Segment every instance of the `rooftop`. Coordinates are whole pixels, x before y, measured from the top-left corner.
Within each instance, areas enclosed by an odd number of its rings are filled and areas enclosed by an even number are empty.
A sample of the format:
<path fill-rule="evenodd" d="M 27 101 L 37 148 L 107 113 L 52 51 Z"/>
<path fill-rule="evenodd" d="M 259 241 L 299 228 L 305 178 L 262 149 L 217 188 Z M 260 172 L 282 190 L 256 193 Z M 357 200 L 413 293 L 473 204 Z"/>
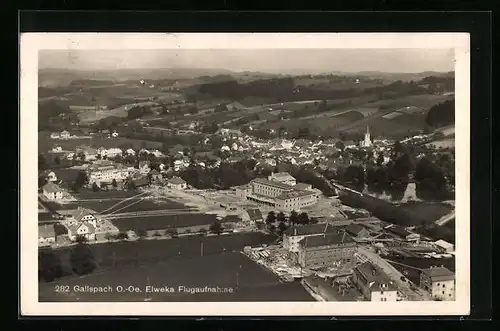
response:
<path fill-rule="evenodd" d="M 355 243 L 353 239 L 343 231 L 339 231 L 336 233 L 327 233 L 311 236 L 303 239 L 298 243 L 303 247 L 307 248 L 312 247 L 317 247 L 342 244 Z"/>
<path fill-rule="evenodd" d="M 251 220 L 255 221 L 264 219 L 263 218 L 263 216 L 260 210 L 258 209 L 248 209 L 246 210 Z"/>
<path fill-rule="evenodd" d="M 183 184 L 187 183 L 181 178 L 179 177 L 175 177 L 168 179 L 167 182 L 175 185 Z"/>
<path fill-rule="evenodd" d="M 82 218 L 87 215 L 94 215 L 96 212 L 92 210 L 85 208 L 79 208 L 75 210 L 74 210 L 71 214 L 75 220 L 80 221 L 81 221 Z"/>
<path fill-rule="evenodd" d="M 284 234 L 288 236 L 301 236 L 314 235 L 323 234 L 326 230 L 326 233 L 337 233 L 338 228 L 334 227 L 330 225 L 320 224 L 308 224 L 310 225 L 294 226 L 287 229 Z"/>
<path fill-rule="evenodd" d="M 390 288 L 387 289 L 395 290 L 396 288 L 392 281 L 390 279 L 388 275 L 384 273 L 381 269 L 377 267 L 370 262 L 365 262 L 355 268 L 355 272 L 361 274 L 371 289 L 380 289 L 382 286 L 384 284 Z"/>
<path fill-rule="evenodd" d="M 433 267 L 426 269 L 422 270 L 422 273 L 426 275 L 431 278 L 431 280 L 435 281 L 440 280 L 451 280 L 455 278 L 455 274 L 451 271 L 448 269 L 444 267 Z"/>
<path fill-rule="evenodd" d="M 350 234 L 351 234 L 358 236 L 363 230 L 367 230 L 364 227 L 358 224 L 354 223 L 350 223 L 347 228 L 346 231 Z"/>
<path fill-rule="evenodd" d="M 312 186 L 312 185 L 304 183 L 297 183 L 294 187 L 295 189 L 300 190 L 306 190 L 311 188 Z"/>
<path fill-rule="evenodd" d="M 43 186 L 43 190 L 47 192 L 52 193 L 62 192 L 62 189 L 57 185 L 51 182 L 49 182 Z"/>
<path fill-rule="evenodd" d="M 277 197 L 277 199 L 284 199 L 282 200 L 288 199 L 302 197 L 307 196 L 315 194 L 314 193 L 310 191 L 304 191 L 295 190 L 288 192 L 284 192 L 284 193 Z"/>
<path fill-rule="evenodd" d="M 253 182 L 274 187 L 286 190 L 293 190 L 294 188 L 294 187 L 280 182 L 272 181 L 262 178 L 257 178 L 252 181 Z"/>
<path fill-rule="evenodd" d="M 273 173 L 272 172 L 271 177 L 275 178 L 284 179 L 289 179 L 287 178 L 296 179 L 287 172 L 279 172 L 277 173 Z"/>

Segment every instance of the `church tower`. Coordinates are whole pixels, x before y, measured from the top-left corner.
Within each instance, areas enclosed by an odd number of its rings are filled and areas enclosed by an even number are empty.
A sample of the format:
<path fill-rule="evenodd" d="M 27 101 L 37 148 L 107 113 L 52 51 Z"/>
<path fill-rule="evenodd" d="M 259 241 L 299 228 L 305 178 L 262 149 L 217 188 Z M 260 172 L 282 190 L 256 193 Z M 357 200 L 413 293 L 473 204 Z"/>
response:
<path fill-rule="evenodd" d="M 370 147 L 371 145 L 371 139 L 369 130 L 369 126 L 367 124 L 367 129 L 365 135 L 363 145 L 363 147 Z"/>

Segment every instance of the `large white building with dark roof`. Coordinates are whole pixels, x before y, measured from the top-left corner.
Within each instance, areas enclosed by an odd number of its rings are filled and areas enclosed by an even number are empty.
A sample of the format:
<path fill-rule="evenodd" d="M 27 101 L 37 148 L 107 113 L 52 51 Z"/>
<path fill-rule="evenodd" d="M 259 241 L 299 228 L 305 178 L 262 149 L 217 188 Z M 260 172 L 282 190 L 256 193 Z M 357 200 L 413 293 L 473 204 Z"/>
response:
<path fill-rule="evenodd" d="M 439 267 L 433 267 L 426 269 L 422 270 L 420 277 L 420 287 L 429 292 L 434 299 L 445 301 L 451 301 L 455 300 L 455 273 L 446 268 L 441 266 Z"/>
<path fill-rule="evenodd" d="M 393 302 L 398 301 L 398 291 L 395 284 L 385 272 L 370 262 L 366 262 L 354 268 L 352 278 L 354 282 L 363 294 L 366 300 L 376 302 Z"/>
<path fill-rule="evenodd" d="M 297 186 L 295 179 L 287 173 L 280 173 L 269 176 L 268 179 L 262 178 L 258 178 L 251 181 L 248 185 L 240 186 L 235 189 L 236 196 L 260 204 L 270 206 L 282 211 L 290 211 L 294 210 L 298 211 L 302 208 L 316 204 L 321 193 L 312 189 L 310 186 L 306 185 Z"/>

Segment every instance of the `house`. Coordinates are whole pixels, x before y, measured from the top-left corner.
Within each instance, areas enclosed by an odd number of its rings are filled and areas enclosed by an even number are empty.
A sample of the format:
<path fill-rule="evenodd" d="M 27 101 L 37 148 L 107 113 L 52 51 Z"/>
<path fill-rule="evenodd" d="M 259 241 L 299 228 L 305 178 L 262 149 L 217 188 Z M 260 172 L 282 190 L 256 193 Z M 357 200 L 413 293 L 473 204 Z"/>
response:
<path fill-rule="evenodd" d="M 97 219 L 95 216 L 96 212 L 92 210 L 85 208 L 83 208 L 79 207 L 78 209 L 74 210 L 71 214 L 72 218 L 77 222 L 87 222 L 91 224 L 95 227 L 97 226 Z"/>
<path fill-rule="evenodd" d="M 63 151 L 62 147 L 60 146 L 54 146 L 51 151 L 53 153 L 62 153 Z"/>
<path fill-rule="evenodd" d="M 51 133 L 50 138 L 53 139 L 58 139 L 60 138 L 60 134 L 58 133 Z"/>
<path fill-rule="evenodd" d="M 47 182 L 57 182 L 58 180 L 57 176 L 53 171 L 49 171 L 45 173 L 45 178 Z"/>
<path fill-rule="evenodd" d="M 264 222 L 264 218 L 260 210 L 258 209 L 247 209 L 246 211 L 249 217 L 250 222 L 253 223 L 260 223 Z"/>
<path fill-rule="evenodd" d="M 175 160 L 173 163 L 174 167 L 174 171 L 178 171 L 182 168 L 184 167 L 184 163 L 183 160 Z"/>
<path fill-rule="evenodd" d="M 119 133 L 115 131 L 114 130 L 111 134 L 111 137 L 116 138 L 119 136 Z"/>
<path fill-rule="evenodd" d="M 426 269 L 422 270 L 420 277 L 420 287 L 430 293 L 433 298 L 437 300 L 447 301 L 451 301 L 455 300 L 455 274 L 447 268 L 440 266 L 442 267 L 433 267 Z"/>
<path fill-rule="evenodd" d="M 153 151 L 149 154 L 152 154 L 156 157 L 161 157 L 165 155 L 161 152 L 162 151 L 156 150 Z"/>
<path fill-rule="evenodd" d="M 56 233 L 55 229 L 54 224 L 44 224 L 42 225 L 38 225 L 38 245 L 41 246 L 49 245 L 56 242 Z"/>
<path fill-rule="evenodd" d="M 167 179 L 167 187 L 173 189 L 182 190 L 187 188 L 187 184 L 182 178 L 178 177 L 172 177 L 174 178 Z"/>
<path fill-rule="evenodd" d="M 378 267 L 369 262 L 366 262 L 354 268 L 352 277 L 353 281 L 363 294 L 366 300 L 374 302 L 393 302 L 398 301 L 398 293 L 397 288 L 394 283 L 387 274 L 386 274 Z"/>
<path fill-rule="evenodd" d="M 136 153 L 135 150 L 134 150 L 130 148 L 126 150 L 125 153 L 127 155 L 135 156 Z"/>
<path fill-rule="evenodd" d="M 119 181 L 123 181 L 128 177 L 130 173 L 130 169 L 118 163 L 114 163 L 108 160 L 98 160 L 89 166 L 86 170 L 90 186 L 94 183 L 101 186 L 101 183 L 110 183 L 114 180 Z"/>
<path fill-rule="evenodd" d="M 65 130 L 60 133 L 60 138 L 63 139 L 68 139 L 72 136 L 71 135 L 68 131 Z"/>
<path fill-rule="evenodd" d="M 106 151 L 107 158 L 113 158 L 119 155 L 122 156 L 123 153 L 121 149 L 119 148 L 111 148 Z"/>
<path fill-rule="evenodd" d="M 85 238 L 88 240 L 96 240 L 96 228 L 94 224 L 90 222 L 86 221 L 81 221 L 83 222 L 72 222 L 67 225 L 68 233 L 68 237 L 73 241 L 78 240 L 76 239 L 80 236 Z"/>
<path fill-rule="evenodd" d="M 352 223 L 348 225 L 346 229 L 346 232 L 356 238 L 366 238 L 370 236 L 370 232 L 364 226 L 354 223 Z"/>
<path fill-rule="evenodd" d="M 140 161 L 138 166 L 140 173 L 145 175 L 149 173 L 151 170 L 148 161 Z"/>
<path fill-rule="evenodd" d="M 42 190 L 43 194 L 47 199 L 52 200 L 62 200 L 63 198 L 63 190 L 57 185 L 51 182 L 49 182 L 43 186 Z"/>
<path fill-rule="evenodd" d="M 445 241 L 440 239 L 441 240 L 435 241 L 434 244 L 437 248 L 439 250 L 443 253 L 450 253 L 454 252 L 454 245 Z"/>

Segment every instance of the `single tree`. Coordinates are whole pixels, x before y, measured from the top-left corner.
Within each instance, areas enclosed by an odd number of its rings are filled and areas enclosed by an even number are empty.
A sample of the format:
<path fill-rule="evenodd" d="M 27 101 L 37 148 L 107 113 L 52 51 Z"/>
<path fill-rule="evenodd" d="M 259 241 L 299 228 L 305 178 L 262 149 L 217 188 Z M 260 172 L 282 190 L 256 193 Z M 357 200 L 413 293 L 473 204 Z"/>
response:
<path fill-rule="evenodd" d="M 116 235 L 116 239 L 121 240 L 125 240 L 129 239 L 128 233 L 126 232 L 120 232 Z"/>
<path fill-rule="evenodd" d="M 92 190 L 95 192 L 99 191 L 99 187 L 95 181 L 92 186 Z"/>
<path fill-rule="evenodd" d="M 112 183 L 113 188 L 115 188 L 116 189 L 118 185 L 116 179 L 114 179 L 113 178 Z"/>
<path fill-rule="evenodd" d="M 292 226 L 296 224 L 299 224 L 299 217 L 298 213 L 294 210 L 290 213 L 289 220 L 289 222 Z"/>
<path fill-rule="evenodd" d="M 74 241 L 78 243 L 86 243 L 88 242 L 88 238 L 86 236 L 82 235 L 78 235 L 76 236 Z"/>
<path fill-rule="evenodd" d="M 308 214 L 305 212 L 303 212 L 298 215 L 299 224 L 306 225 L 310 223 L 310 220 Z"/>
<path fill-rule="evenodd" d="M 71 266 L 74 273 L 78 275 L 82 275 L 89 274 L 95 270 L 97 266 L 93 252 L 89 244 L 79 243 L 74 246 L 71 252 L 70 257 Z"/>
<path fill-rule="evenodd" d="M 278 229 L 281 235 L 287 228 L 287 226 L 284 222 L 280 222 L 278 226 Z"/>
<path fill-rule="evenodd" d="M 269 224 L 273 224 L 276 220 L 276 215 L 274 211 L 270 211 L 267 216 L 266 219 L 266 223 Z"/>

